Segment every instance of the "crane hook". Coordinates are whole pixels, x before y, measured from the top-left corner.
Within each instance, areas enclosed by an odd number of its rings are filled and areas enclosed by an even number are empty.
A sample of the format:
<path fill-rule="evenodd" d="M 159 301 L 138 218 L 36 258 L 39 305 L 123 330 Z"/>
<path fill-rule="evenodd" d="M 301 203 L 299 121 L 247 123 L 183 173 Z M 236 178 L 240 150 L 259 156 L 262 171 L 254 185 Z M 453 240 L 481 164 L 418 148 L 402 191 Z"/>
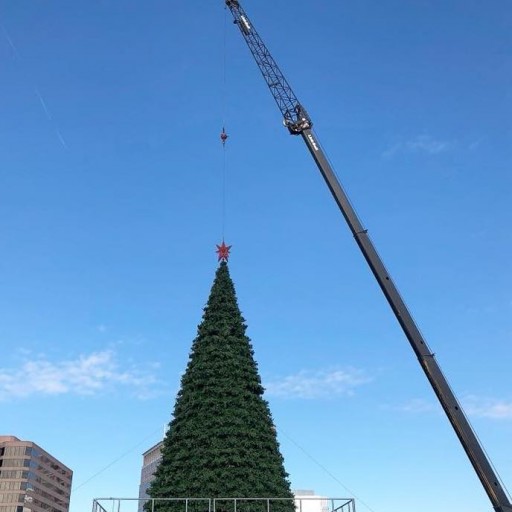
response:
<path fill-rule="evenodd" d="M 220 138 L 222 142 L 223 146 L 224 146 L 226 141 L 228 138 L 228 136 L 226 132 L 225 133 L 225 129 L 223 126 L 222 131 L 220 135 Z"/>

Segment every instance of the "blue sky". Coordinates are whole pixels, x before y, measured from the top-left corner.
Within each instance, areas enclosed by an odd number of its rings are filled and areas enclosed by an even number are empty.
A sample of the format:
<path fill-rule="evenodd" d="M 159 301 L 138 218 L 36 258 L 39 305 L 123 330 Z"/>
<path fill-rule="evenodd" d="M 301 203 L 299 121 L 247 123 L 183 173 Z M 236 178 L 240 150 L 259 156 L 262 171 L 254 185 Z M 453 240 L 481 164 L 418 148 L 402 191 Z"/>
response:
<path fill-rule="evenodd" d="M 88 511 L 94 496 L 136 496 L 142 452 L 161 438 L 215 272 L 215 246 L 222 238 L 221 208 L 223 155 L 218 136 L 224 122 L 230 135 L 226 152 L 226 241 L 233 246 L 230 267 L 276 424 L 292 486 L 331 496 L 356 496 L 359 511 L 492 510 L 414 357 L 301 140 L 289 136 L 243 40 L 218 2 L 5 0 L 0 4 L 0 286 L 0 432 L 37 442 L 75 470 L 71 512 Z M 506 1 L 364 0 L 358 2 L 244 1 L 244 7 L 314 121 L 316 131 L 369 232 L 503 480 L 512 487 L 512 342 L 511 202 L 512 196 L 512 10 Z"/>

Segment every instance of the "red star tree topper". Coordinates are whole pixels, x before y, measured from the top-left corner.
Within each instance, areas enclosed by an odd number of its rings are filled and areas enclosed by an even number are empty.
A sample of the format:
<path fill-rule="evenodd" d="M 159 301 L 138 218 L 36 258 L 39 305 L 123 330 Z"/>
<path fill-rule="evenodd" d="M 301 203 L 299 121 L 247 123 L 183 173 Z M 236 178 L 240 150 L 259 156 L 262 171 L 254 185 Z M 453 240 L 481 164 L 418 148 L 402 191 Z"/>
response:
<path fill-rule="evenodd" d="M 230 255 L 229 252 L 232 246 L 227 246 L 223 240 L 221 245 L 216 245 L 217 249 L 216 252 L 218 255 L 218 261 L 228 261 Z"/>

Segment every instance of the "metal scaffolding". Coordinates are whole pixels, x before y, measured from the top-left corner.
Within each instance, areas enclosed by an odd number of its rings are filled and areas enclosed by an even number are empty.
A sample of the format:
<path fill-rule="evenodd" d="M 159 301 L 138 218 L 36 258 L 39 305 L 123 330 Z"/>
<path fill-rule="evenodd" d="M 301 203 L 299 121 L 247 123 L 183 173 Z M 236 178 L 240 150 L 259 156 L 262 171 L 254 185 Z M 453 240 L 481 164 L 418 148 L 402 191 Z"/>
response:
<path fill-rule="evenodd" d="M 315 496 L 316 497 L 274 498 L 253 498 L 249 497 L 241 498 L 161 498 L 151 499 L 129 498 L 97 498 L 93 500 L 92 512 L 136 512 L 140 502 L 144 502 L 147 512 L 157 512 L 162 505 L 172 505 L 173 512 L 280 512 L 284 509 L 290 509 L 292 504 L 296 512 L 356 512 L 355 501 L 349 498 L 327 498 Z"/>

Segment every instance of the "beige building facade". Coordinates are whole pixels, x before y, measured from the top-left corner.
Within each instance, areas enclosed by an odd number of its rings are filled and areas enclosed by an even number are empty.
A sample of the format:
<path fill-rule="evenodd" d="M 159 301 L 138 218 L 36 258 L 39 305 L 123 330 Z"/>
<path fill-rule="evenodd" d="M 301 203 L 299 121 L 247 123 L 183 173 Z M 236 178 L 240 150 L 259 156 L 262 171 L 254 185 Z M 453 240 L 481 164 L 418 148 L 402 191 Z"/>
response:
<path fill-rule="evenodd" d="M 154 474 L 162 458 L 162 453 L 163 441 L 161 441 L 143 453 L 143 463 L 141 473 L 141 477 L 139 489 L 139 493 L 138 512 L 143 512 L 143 507 L 146 499 L 149 497 L 147 493 L 148 488 L 154 478 Z"/>
<path fill-rule="evenodd" d="M 35 443 L 28 441 L 23 441 L 13 436 L 0 436 L 0 512 L 68 512 L 69 508 L 72 478 L 72 471 L 67 467 Z"/>

